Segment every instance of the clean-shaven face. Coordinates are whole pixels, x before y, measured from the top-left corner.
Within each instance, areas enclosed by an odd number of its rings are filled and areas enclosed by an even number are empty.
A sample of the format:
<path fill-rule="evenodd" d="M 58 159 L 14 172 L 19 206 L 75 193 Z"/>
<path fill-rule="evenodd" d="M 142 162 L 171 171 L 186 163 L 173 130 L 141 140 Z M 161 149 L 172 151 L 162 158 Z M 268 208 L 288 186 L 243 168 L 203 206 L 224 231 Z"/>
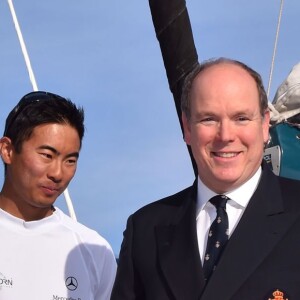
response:
<path fill-rule="evenodd" d="M 6 210 L 12 214 L 23 219 L 28 220 L 38 219 L 51 214 L 52 206 L 59 195 L 64 191 L 75 174 L 80 147 L 80 140 L 76 129 L 66 124 L 45 124 L 35 127 L 29 139 L 23 142 L 21 152 L 18 153 L 12 148 L 9 158 L 6 162 L 8 165 L 5 186 L 6 204 Z"/>
<path fill-rule="evenodd" d="M 194 80 L 191 92 L 191 117 L 188 121 L 183 113 L 183 121 L 186 143 L 190 145 L 197 164 L 199 176 L 206 186 L 218 193 L 223 193 L 235 189 L 252 177 L 259 167 L 262 161 L 264 144 L 268 138 L 269 115 L 267 111 L 263 117 L 260 112 L 258 89 L 254 80 L 246 71 L 239 66 L 229 63 L 221 63 L 210 67 L 201 72 Z"/>

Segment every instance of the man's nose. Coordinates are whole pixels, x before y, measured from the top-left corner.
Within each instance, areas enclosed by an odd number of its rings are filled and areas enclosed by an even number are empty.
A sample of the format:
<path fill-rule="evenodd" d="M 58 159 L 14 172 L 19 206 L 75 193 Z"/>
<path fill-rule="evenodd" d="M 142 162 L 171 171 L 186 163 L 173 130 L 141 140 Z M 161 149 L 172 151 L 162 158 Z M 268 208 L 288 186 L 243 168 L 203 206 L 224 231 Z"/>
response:
<path fill-rule="evenodd" d="M 54 160 L 49 167 L 48 172 L 48 177 L 55 182 L 60 182 L 62 178 L 63 172 L 63 167 L 61 162 L 57 160 Z"/>
<path fill-rule="evenodd" d="M 226 121 L 221 121 L 219 124 L 219 129 L 218 133 L 220 140 L 228 142 L 234 140 L 235 131 L 234 128 L 233 124 L 228 120 L 224 120 Z"/>

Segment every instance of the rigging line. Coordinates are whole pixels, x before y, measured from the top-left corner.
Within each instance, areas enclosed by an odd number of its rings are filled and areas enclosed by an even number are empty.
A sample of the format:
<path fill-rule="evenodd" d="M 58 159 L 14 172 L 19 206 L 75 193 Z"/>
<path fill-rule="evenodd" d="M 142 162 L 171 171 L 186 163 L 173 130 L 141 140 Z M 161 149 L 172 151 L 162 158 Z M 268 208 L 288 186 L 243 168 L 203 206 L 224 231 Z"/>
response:
<path fill-rule="evenodd" d="M 34 74 L 32 68 L 29 57 L 24 40 L 22 34 L 19 24 L 12 1 L 13 0 L 8 0 L 8 3 L 13 20 L 21 48 L 25 61 L 26 65 L 29 75 L 30 81 L 32 85 L 33 91 L 37 91 L 38 89 Z M 75 212 L 70 195 L 69 194 L 68 189 L 67 189 L 63 192 L 65 199 L 68 208 L 69 214 L 72 219 L 77 220 Z"/>
<path fill-rule="evenodd" d="M 30 61 L 26 47 L 20 28 L 17 17 L 15 11 L 12 1 L 13 0 L 8 0 L 9 7 L 12 15 L 13 20 L 15 27 L 19 40 L 21 48 L 25 61 L 29 75 L 30 80 L 34 91 L 37 91 L 38 89 L 34 74 L 32 69 Z"/>
<path fill-rule="evenodd" d="M 280 9 L 278 19 L 277 28 L 274 45 L 273 54 L 270 71 L 269 78 L 268 86 L 267 91 L 267 95 L 269 99 L 269 97 L 270 91 L 272 79 L 274 66 L 276 53 L 278 41 L 279 34 L 281 21 L 282 14 L 283 8 L 284 0 L 281 0 L 280 7 Z"/>

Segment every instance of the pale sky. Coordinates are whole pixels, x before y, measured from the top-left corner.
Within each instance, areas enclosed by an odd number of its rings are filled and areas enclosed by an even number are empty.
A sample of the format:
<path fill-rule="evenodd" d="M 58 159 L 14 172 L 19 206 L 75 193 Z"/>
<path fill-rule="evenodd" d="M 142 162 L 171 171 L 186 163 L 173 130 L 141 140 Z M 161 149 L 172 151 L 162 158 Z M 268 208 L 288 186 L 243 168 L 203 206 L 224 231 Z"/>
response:
<path fill-rule="evenodd" d="M 72 100 L 86 109 L 86 133 L 76 175 L 69 188 L 78 220 L 103 235 L 110 242 L 117 257 L 128 216 L 144 205 L 178 191 L 192 184 L 194 177 L 189 157 L 181 133 L 172 96 L 169 90 L 158 42 L 157 43 L 147 0 L 112 0 L 108 1 L 94 0 L 75 1 L 71 0 L 14 0 L 15 7 L 39 89 L 59 94 Z M 217 0 L 187 0 L 196 46 L 200 60 L 221 56 L 237 59 L 247 63 L 261 74 L 267 88 L 280 4 L 280 0 Z M 2 132 L 7 114 L 21 97 L 32 89 L 7 2 L 0 0 L 0 11 L 0 117 Z M 271 101 L 278 86 L 288 74 L 293 66 L 300 61 L 298 30 L 299 0 L 285 1 L 278 47 L 270 96 Z M 66 211 L 62 196 L 56 204 Z M 0 181 L 3 182 L 3 169 L 1 165 L 0 170 Z"/>

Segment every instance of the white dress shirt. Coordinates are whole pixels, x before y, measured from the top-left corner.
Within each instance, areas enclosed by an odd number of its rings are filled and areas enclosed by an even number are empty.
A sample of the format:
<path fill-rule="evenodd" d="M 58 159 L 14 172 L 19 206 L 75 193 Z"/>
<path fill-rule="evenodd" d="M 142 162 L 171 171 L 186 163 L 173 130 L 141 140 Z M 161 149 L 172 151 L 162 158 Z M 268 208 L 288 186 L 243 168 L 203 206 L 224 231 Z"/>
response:
<path fill-rule="evenodd" d="M 212 223 L 216 217 L 216 209 L 209 201 L 213 196 L 217 195 L 217 194 L 204 185 L 198 176 L 197 203 L 197 209 L 196 216 L 197 230 L 198 244 L 201 260 L 203 265 L 203 260 L 206 248 L 208 232 L 210 227 Z M 227 201 L 226 210 L 228 215 L 229 225 L 229 239 L 247 206 L 249 201 L 256 189 L 261 175 L 261 168 L 259 168 L 252 178 L 238 188 L 225 194 L 225 195 L 231 199 Z"/>

